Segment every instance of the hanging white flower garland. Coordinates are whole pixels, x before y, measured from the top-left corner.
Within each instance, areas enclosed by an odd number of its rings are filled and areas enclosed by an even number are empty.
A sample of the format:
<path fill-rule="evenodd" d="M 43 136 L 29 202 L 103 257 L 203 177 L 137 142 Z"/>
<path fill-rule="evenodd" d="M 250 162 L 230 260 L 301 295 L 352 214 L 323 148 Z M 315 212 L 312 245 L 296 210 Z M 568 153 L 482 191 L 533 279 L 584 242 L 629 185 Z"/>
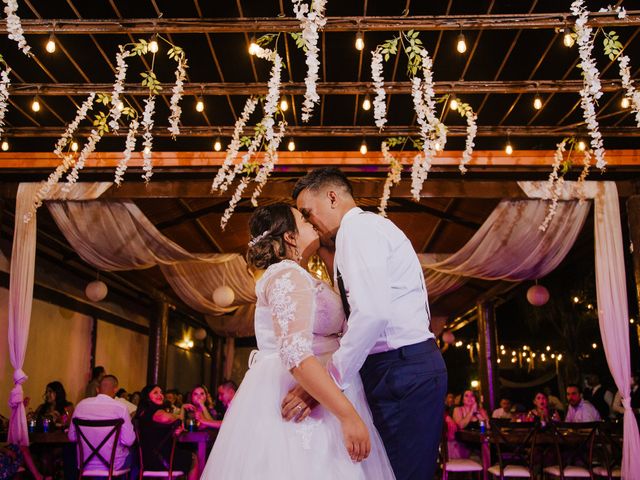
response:
<path fill-rule="evenodd" d="M 79 172 L 83 169 L 89 155 L 95 150 L 96 146 L 103 137 L 97 129 L 92 129 L 90 134 L 71 172 L 67 176 L 67 180 L 62 189 L 64 193 L 68 193 L 79 178 Z"/>
<path fill-rule="evenodd" d="M 390 196 L 391 188 L 399 183 L 401 179 L 402 165 L 400 161 L 396 160 L 390 152 L 388 143 L 386 140 L 382 142 L 381 147 L 383 158 L 389 165 L 389 171 L 384 185 L 382 197 L 378 208 L 379 214 L 385 217 L 387 217 L 386 210 Z"/>
<path fill-rule="evenodd" d="M 61 159 L 63 156 L 63 150 L 69 143 L 82 120 L 85 119 L 88 113 L 93 107 L 96 92 L 92 92 L 83 103 L 78 110 L 74 119 L 67 127 L 64 133 L 58 140 L 55 146 L 53 153 Z"/>
<path fill-rule="evenodd" d="M 24 35 L 24 31 L 22 27 L 20 18 L 17 14 L 18 6 L 17 0 L 3 0 L 5 5 L 4 11 L 7 17 L 7 29 L 9 33 L 8 38 L 17 42 L 19 47 L 25 55 L 31 55 L 31 48 L 28 44 Z"/>
<path fill-rule="evenodd" d="M 111 103 L 117 108 L 111 109 L 111 113 L 109 125 L 115 133 L 119 128 L 119 120 L 124 109 L 119 102 L 121 102 L 120 97 L 124 89 L 124 83 L 126 76 L 128 64 L 126 62 L 126 58 L 132 55 L 130 51 L 125 49 L 123 46 L 119 46 L 119 51 L 116 55 L 116 78 L 112 88 Z"/>
<path fill-rule="evenodd" d="M 11 69 L 2 61 L 5 68 L 0 73 L 0 139 L 4 133 L 5 117 L 6 113 L 8 109 L 9 87 L 11 82 L 10 75 Z"/>
<path fill-rule="evenodd" d="M 303 122 L 308 122 L 312 115 L 315 104 L 319 102 L 320 98 L 317 92 L 316 87 L 320 63 L 318 43 L 319 37 L 319 31 L 323 29 L 326 23 L 325 12 L 326 0 L 312 0 L 310 7 L 301 0 L 292 0 L 294 11 L 296 18 L 300 21 L 302 30 L 301 34 L 306 48 L 306 56 L 307 74 L 305 80 L 306 89 L 302 109 L 302 118 Z"/>
<path fill-rule="evenodd" d="M 141 177 L 148 183 L 153 174 L 152 169 L 152 159 L 153 137 L 152 131 L 154 123 L 153 115 L 155 110 L 155 104 L 156 96 L 152 95 L 145 99 L 145 108 L 143 112 L 141 124 L 143 131 L 143 143 L 143 171 L 145 172 Z"/>
<path fill-rule="evenodd" d="M 137 119 L 133 119 L 130 123 L 122 158 L 119 162 L 115 174 L 114 184 L 115 182 L 119 187 L 123 180 L 124 175 L 128 166 L 129 161 L 135 148 L 137 131 L 139 126 L 139 123 Z"/>
<path fill-rule="evenodd" d="M 601 84 L 596 63 L 592 55 L 593 45 L 592 28 L 587 25 L 589 12 L 584 5 L 583 0 L 574 0 L 571 6 L 571 13 L 577 17 L 575 25 L 576 41 L 579 47 L 580 65 L 583 72 L 583 87 L 580 92 L 583 114 L 591 138 L 590 142 L 596 161 L 596 166 L 601 169 L 606 168 L 605 153 L 602 136 L 596 115 L 595 104 L 602 95 Z"/>
<path fill-rule="evenodd" d="M 169 131 L 172 135 L 173 139 L 180 134 L 179 123 L 181 117 L 182 109 L 179 103 L 183 96 L 184 86 L 184 82 L 186 79 L 187 59 L 183 51 L 178 47 L 174 47 L 170 53 L 169 56 L 174 58 L 177 63 L 175 74 L 175 83 L 172 89 L 172 95 L 170 101 Z"/>
<path fill-rule="evenodd" d="M 458 104 L 458 111 L 460 115 L 466 118 L 467 124 L 467 134 L 464 151 L 459 166 L 459 170 L 464 175 L 467 171 L 466 165 L 470 162 L 475 144 L 474 142 L 477 132 L 477 116 L 469 104 L 460 102 Z"/>
<path fill-rule="evenodd" d="M 384 127 L 387 121 L 386 114 L 386 92 L 384 88 L 383 65 L 383 55 L 380 47 L 372 52 L 372 57 L 371 68 L 375 94 L 373 102 L 374 110 L 374 117 L 376 126 L 380 129 Z"/>
<path fill-rule="evenodd" d="M 547 187 L 547 194 L 550 201 L 547 211 L 547 215 L 539 227 L 540 231 L 545 232 L 556 213 L 558 201 L 564 184 L 564 177 L 559 176 L 560 167 L 564 159 L 564 155 L 566 148 L 567 139 L 563 139 L 557 146 L 554 156 L 552 171 L 549 176 Z"/>
<path fill-rule="evenodd" d="M 626 55 L 618 55 L 619 70 L 622 82 L 622 85 L 625 90 L 625 97 L 628 98 L 631 104 L 631 109 L 634 114 L 635 112 L 635 118 L 637 126 L 640 127 L 640 92 L 635 87 L 631 79 L 630 58 Z"/>

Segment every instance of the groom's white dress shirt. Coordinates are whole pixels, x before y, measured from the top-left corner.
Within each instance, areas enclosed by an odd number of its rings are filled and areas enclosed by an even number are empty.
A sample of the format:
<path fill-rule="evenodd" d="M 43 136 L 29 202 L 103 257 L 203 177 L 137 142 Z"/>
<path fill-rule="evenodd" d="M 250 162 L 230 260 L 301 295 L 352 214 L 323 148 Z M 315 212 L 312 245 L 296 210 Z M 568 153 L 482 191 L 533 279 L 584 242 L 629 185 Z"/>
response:
<path fill-rule="evenodd" d="M 369 354 L 383 352 L 418 343 L 434 337 L 429 328 L 430 317 L 427 294 L 422 269 L 411 242 L 401 230 L 389 220 L 379 215 L 354 207 L 343 216 L 336 238 L 336 252 L 334 260 L 334 283 L 337 289 L 337 271 L 341 273 L 351 310 L 346 329 L 339 348 L 334 354 L 328 368 L 336 383 L 343 389 L 347 388 L 360 369 Z"/>

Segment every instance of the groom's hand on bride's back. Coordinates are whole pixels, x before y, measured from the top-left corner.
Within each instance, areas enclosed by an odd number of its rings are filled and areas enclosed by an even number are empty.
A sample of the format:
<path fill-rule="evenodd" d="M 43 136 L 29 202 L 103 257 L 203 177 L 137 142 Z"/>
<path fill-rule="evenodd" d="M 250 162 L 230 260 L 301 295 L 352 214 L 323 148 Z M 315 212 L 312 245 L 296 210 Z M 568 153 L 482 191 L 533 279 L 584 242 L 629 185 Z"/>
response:
<path fill-rule="evenodd" d="M 281 406 L 282 417 L 287 421 L 295 420 L 296 422 L 300 422 L 308 417 L 312 410 L 318 403 L 315 399 L 304 390 L 300 385 L 295 385 L 288 393 L 283 400 Z"/>

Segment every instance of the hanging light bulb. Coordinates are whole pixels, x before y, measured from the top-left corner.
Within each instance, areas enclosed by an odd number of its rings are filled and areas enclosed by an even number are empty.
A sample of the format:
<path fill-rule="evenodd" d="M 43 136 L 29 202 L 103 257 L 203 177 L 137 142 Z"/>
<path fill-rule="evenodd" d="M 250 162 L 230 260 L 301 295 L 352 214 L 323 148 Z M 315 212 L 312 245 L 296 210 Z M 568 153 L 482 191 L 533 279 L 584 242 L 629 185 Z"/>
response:
<path fill-rule="evenodd" d="M 154 54 L 158 52 L 159 48 L 159 46 L 156 38 L 158 37 L 154 36 L 149 43 L 149 51 Z"/>
<path fill-rule="evenodd" d="M 79 147 L 78 143 L 75 141 L 74 140 L 71 144 L 71 149 L 73 152 L 77 152 Z"/>
<path fill-rule="evenodd" d="M 55 37 L 53 33 L 49 36 L 49 38 L 46 44 L 45 48 L 48 53 L 54 53 L 56 50 L 56 46 Z"/>
<path fill-rule="evenodd" d="M 565 29 L 564 31 L 563 42 L 565 46 L 569 48 L 573 46 L 575 42 L 575 40 L 570 30 L 569 29 Z"/>
<path fill-rule="evenodd" d="M 32 111 L 37 112 L 39 112 L 41 108 L 41 107 L 38 96 L 36 96 L 33 101 L 31 105 L 31 107 Z"/>
<path fill-rule="evenodd" d="M 295 147 L 295 143 L 293 139 L 294 138 L 290 138 L 287 147 L 290 152 L 291 152 L 295 151 L 296 145 Z"/>
<path fill-rule="evenodd" d="M 117 109 L 120 111 L 122 111 L 124 110 L 125 106 L 123 101 L 119 101 L 117 105 Z"/>
<path fill-rule="evenodd" d="M 457 38 L 457 41 L 456 48 L 459 53 L 465 53 L 467 49 L 466 40 L 464 34 L 460 33 Z"/>
<path fill-rule="evenodd" d="M 216 139 L 214 143 L 214 150 L 217 152 L 221 151 L 222 147 L 221 141 L 219 137 Z"/>
<path fill-rule="evenodd" d="M 358 51 L 362 51 L 364 48 L 364 37 L 362 32 L 357 32 L 356 37 L 355 43 L 355 47 Z"/>
<path fill-rule="evenodd" d="M 453 97 L 451 100 L 449 105 L 452 110 L 456 111 L 458 110 L 459 104 L 457 98 Z"/>
<path fill-rule="evenodd" d="M 10 146 L 8 141 L 7 140 L 3 140 L 0 146 L 1 150 L 6 152 L 7 151 L 9 150 Z"/>
<path fill-rule="evenodd" d="M 513 148 L 510 142 L 511 141 L 508 141 L 505 147 L 505 153 L 508 155 L 512 155 L 513 151 Z"/>
<path fill-rule="evenodd" d="M 629 108 L 630 104 L 629 98 L 625 96 L 625 97 L 622 98 L 621 102 L 621 106 L 624 110 L 625 109 Z"/>
<path fill-rule="evenodd" d="M 585 151 L 586 147 L 586 145 L 584 141 L 580 140 L 578 143 L 578 150 L 581 151 Z"/>
<path fill-rule="evenodd" d="M 371 103 L 369 95 L 366 95 L 364 99 L 362 104 L 362 108 L 366 111 L 369 111 L 371 108 Z"/>
<path fill-rule="evenodd" d="M 365 140 L 363 138 L 363 140 L 360 146 L 360 152 L 362 155 L 366 155 L 368 151 L 367 145 Z"/>
<path fill-rule="evenodd" d="M 145 148 L 144 146 L 143 152 L 145 155 L 149 155 L 151 152 L 151 151 L 150 147 L 146 146 Z"/>
<path fill-rule="evenodd" d="M 252 39 L 249 46 L 248 51 L 250 55 L 254 55 L 258 52 L 260 48 L 258 44 L 256 43 L 255 38 L 252 38 Z"/>
<path fill-rule="evenodd" d="M 196 106 L 196 108 L 195 106 L 197 112 L 203 112 L 204 110 L 204 103 L 201 97 L 198 97 L 197 99 Z"/>
<path fill-rule="evenodd" d="M 281 102 L 280 103 L 280 108 L 283 112 L 288 110 L 289 106 L 288 102 L 287 102 L 286 98 L 282 98 Z"/>
<path fill-rule="evenodd" d="M 540 110 L 542 107 L 542 101 L 541 99 L 537 94 L 534 99 L 533 105 L 536 110 Z"/>

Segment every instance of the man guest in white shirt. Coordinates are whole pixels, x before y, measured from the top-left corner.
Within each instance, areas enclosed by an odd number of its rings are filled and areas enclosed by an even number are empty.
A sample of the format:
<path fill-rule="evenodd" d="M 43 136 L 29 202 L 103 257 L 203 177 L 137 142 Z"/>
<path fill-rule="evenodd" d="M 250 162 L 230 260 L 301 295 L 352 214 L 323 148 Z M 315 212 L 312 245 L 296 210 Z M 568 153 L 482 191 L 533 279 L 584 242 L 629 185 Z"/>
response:
<path fill-rule="evenodd" d="M 315 169 L 298 181 L 292 194 L 300 211 L 319 231 L 322 246 L 319 253 L 334 276 L 335 284 L 340 292 L 347 319 L 347 328 L 340 345 L 327 367 L 337 384 L 344 390 L 360 374 L 375 423 L 383 441 L 397 480 L 433 478 L 442 428 L 447 381 L 446 367 L 429 327 L 430 317 L 426 287 L 418 258 L 407 236 L 389 220 L 379 215 L 364 211 L 356 206 L 350 182 L 340 170 L 333 168 Z M 283 400 L 283 414 L 287 419 L 293 406 L 300 403 L 300 396 L 294 391 Z"/>
<path fill-rule="evenodd" d="M 569 405 L 565 420 L 566 422 L 579 423 L 601 421 L 600 415 L 595 407 L 590 402 L 583 400 L 581 391 L 578 385 L 572 384 L 566 387 L 566 392 L 567 400 Z"/>
<path fill-rule="evenodd" d="M 127 407 L 118 401 L 114 399 L 118 386 L 118 379 L 112 375 L 105 375 L 100 382 L 97 396 L 87 398 L 78 403 L 73 414 L 73 418 L 88 420 L 97 420 L 120 419 L 124 420 L 121 430 L 114 461 L 114 470 L 125 468 L 131 465 L 131 451 L 130 446 L 135 442 L 135 434 Z M 87 439 L 95 448 L 99 445 L 110 427 L 82 430 Z M 84 468 L 104 470 L 105 466 L 98 458 L 94 456 Z M 100 452 L 105 459 L 109 459 L 113 443 L 111 439 L 101 448 Z M 68 435 L 70 440 L 77 441 L 79 436 L 72 421 Z"/>

